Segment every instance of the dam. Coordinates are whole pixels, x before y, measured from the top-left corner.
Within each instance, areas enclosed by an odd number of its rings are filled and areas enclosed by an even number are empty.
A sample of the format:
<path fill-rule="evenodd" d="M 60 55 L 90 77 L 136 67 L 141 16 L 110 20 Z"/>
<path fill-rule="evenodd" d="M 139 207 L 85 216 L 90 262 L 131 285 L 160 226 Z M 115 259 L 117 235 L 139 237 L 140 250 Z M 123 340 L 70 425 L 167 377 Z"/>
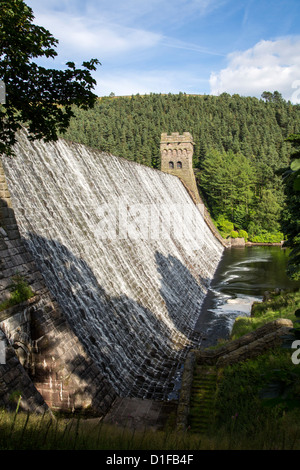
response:
<path fill-rule="evenodd" d="M 59 408 L 59 399 L 65 408 L 74 407 L 74 388 L 88 367 L 76 363 L 75 358 L 84 356 L 93 372 L 85 385 L 84 394 L 91 394 L 103 404 L 103 397 L 109 396 L 106 409 L 115 396 L 167 400 L 173 393 L 180 370 L 188 351 L 201 343 L 201 333 L 195 333 L 195 328 L 204 299 L 221 257 L 224 248 L 206 223 L 201 205 L 195 203 L 184 185 L 177 176 L 154 169 L 74 143 L 60 139 L 56 142 L 30 141 L 24 129 L 19 135 L 13 157 L 1 156 L 6 185 L 2 203 L 2 212 L 8 205 L 15 218 L 19 236 L 26 253 L 41 275 L 40 286 L 33 283 L 28 270 L 24 269 L 24 276 L 32 286 L 37 298 L 26 309 L 26 314 L 18 311 L 32 325 L 26 331 L 28 347 L 35 362 L 34 366 L 26 365 L 30 379 L 48 405 Z M 22 326 L 15 326 L 16 320 L 0 318 L 0 328 L 10 346 L 17 343 L 15 336 Z M 5 224 L 1 224 L 3 242 L 13 257 L 15 248 Z M 0 300 L 8 294 L 4 275 L 0 281 Z M 57 306 L 54 316 L 47 312 L 48 298 Z M 11 274 L 10 259 L 7 254 L 5 269 Z M 71 355 L 75 343 L 81 352 Z M 62 324 L 64 329 L 65 339 L 61 341 Z M 50 326 L 55 320 L 57 327 Z"/>

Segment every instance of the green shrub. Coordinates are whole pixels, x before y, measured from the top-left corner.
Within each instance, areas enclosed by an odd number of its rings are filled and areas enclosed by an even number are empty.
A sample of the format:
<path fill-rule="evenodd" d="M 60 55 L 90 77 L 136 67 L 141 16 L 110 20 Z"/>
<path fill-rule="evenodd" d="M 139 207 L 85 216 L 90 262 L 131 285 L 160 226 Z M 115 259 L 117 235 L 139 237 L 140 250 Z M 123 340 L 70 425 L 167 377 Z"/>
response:
<path fill-rule="evenodd" d="M 248 240 L 248 233 L 244 230 L 239 230 L 238 235 L 240 238 L 244 238 L 246 243 Z"/>
<path fill-rule="evenodd" d="M 252 221 L 250 221 L 247 227 L 248 237 L 251 240 L 256 234 L 260 233 L 262 229 L 261 228 L 258 224 Z"/>
<path fill-rule="evenodd" d="M 233 238 L 237 238 L 239 237 L 239 233 L 237 231 L 233 230 L 230 232 L 230 237 Z"/>
<path fill-rule="evenodd" d="M 217 219 L 216 220 L 216 224 L 218 229 L 221 233 L 224 238 L 226 238 L 234 228 L 234 227 L 233 223 L 228 220 L 223 216 L 225 215 L 219 215 Z"/>
<path fill-rule="evenodd" d="M 16 305 L 29 299 L 35 295 L 31 288 L 28 284 L 26 280 L 20 275 L 15 275 L 12 279 L 12 283 L 10 286 L 10 291 L 11 293 L 10 298 L 0 304 L 0 311 L 10 307 Z"/>
<path fill-rule="evenodd" d="M 28 284 L 26 280 L 20 275 L 17 275 L 12 278 L 13 281 L 10 287 L 11 295 L 11 303 L 13 304 L 17 304 L 25 301 L 32 297 L 34 294 L 31 288 Z"/>
<path fill-rule="evenodd" d="M 280 243 L 283 239 L 284 241 L 284 237 L 283 233 L 279 232 L 275 232 L 271 233 L 270 232 L 262 231 L 260 234 L 256 235 L 251 238 L 251 241 L 255 243 Z"/>

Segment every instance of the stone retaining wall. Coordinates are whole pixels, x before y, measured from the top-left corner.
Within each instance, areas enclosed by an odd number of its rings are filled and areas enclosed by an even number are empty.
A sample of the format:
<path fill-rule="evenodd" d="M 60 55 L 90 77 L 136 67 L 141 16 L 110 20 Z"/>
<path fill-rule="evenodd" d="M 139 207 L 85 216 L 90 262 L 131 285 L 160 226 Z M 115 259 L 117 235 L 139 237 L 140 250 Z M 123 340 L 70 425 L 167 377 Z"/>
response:
<path fill-rule="evenodd" d="M 8 318 L 0 322 L 0 329 L 5 333 L 9 344 L 14 348 L 20 364 L 31 379 L 36 389 L 41 395 L 47 404 L 52 410 L 68 412 L 80 411 L 84 413 L 101 416 L 105 414 L 117 396 L 110 385 L 93 362 L 67 324 L 56 303 L 49 295 L 44 294 L 11 309 L 13 314 Z"/>
<path fill-rule="evenodd" d="M 230 243 L 231 247 L 240 247 L 244 248 L 246 243 L 245 244 L 245 239 L 241 237 L 233 238 L 230 237 Z"/>
<path fill-rule="evenodd" d="M 208 364 L 222 366 L 259 355 L 270 348 L 282 343 L 283 337 L 290 334 L 290 330 L 293 328 L 293 324 L 291 320 L 280 318 L 268 323 L 257 329 L 235 340 L 231 341 L 226 345 L 215 350 L 195 350 L 196 359 L 199 364 Z"/>
<path fill-rule="evenodd" d="M 37 390 L 28 374 L 20 362 L 13 347 L 8 342 L 3 332 L 0 329 L 0 341 L 5 343 L 5 364 L 0 364 L 0 407 L 3 407 L 9 410 L 15 410 L 19 396 L 21 396 L 20 408 L 25 411 L 28 411 L 36 413 L 44 413 L 50 410 L 41 395 Z"/>

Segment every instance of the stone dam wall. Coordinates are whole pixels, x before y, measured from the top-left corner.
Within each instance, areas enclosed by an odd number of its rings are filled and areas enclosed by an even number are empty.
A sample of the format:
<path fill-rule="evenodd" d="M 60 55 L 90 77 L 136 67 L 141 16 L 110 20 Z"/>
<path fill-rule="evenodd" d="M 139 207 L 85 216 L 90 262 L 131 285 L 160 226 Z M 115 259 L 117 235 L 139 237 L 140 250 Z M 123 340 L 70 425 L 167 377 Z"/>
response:
<path fill-rule="evenodd" d="M 15 408 L 15 404 L 12 400 L 13 394 L 21 395 L 21 409 L 42 414 L 50 409 L 71 412 L 79 410 L 98 415 L 105 414 L 116 397 L 116 393 L 85 351 L 80 342 L 68 324 L 59 306 L 46 286 L 43 277 L 20 235 L 3 169 L 0 164 L 0 302 L 8 298 L 10 294 L 9 289 L 12 277 L 18 273 L 26 280 L 36 294 L 33 298 L 0 312 L 0 341 L 5 347 L 5 359 L 0 366 L 0 407 Z"/>
<path fill-rule="evenodd" d="M 23 276 L 32 288 L 36 296 L 26 302 L 0 312 L 0 331 L 6 346 L 6 364 L 0 364 L 0 405 L 8 405 L 11 392 L 20 391 L 22 408 L 38 411 L 50 408 L 67 411 L 82 410 L 99 415 L 105 414 L 117 396 L 129 396 L 159 400 L 173 397 L 187 352 L 199 343 L 193 328 L 200 313 L 202 303 L 224 248 L 209 229 L 197 207 L 178 178 L 125 160 L 60 140 L 56 143 L 30 142 L 23 131 L 15 148 L 16 156 L 11 158 L 3 156 L 0 171 L 0 260 L 0 302 L 7 298 L 12 277 L 17 273 Z"/>

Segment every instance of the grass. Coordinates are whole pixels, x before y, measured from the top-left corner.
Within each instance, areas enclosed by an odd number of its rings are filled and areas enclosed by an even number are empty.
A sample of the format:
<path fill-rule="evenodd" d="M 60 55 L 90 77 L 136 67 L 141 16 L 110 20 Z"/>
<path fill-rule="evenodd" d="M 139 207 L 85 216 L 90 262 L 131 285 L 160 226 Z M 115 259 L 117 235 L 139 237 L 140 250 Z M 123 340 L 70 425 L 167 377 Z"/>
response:
<path fill-rule="evenodd" d="M 272 321 L 278 318 L 284 318 L 292 320 L 294 323 L 297 319 L 295 316 L 295 311 L 300 308 L 300 289 L 298 290 L 293 290 L 279 293 L 275 293 L 270 294 L 270 298 L 264 302 L 255 302 L 252 307 L 252 312 L 251 317 L 240 317 L 236 318 L 231 334 L 231 339 L 234 340 L 247 333 L 255 330 L 264 324 Z"/>
<path fill-rule="evenodd" d="M 216 406 L 216 425 L 223 428 L 223 432 L 235 435 L 238 434 L 240 439 L 244 438 L 255 440 L 260 434 L 261 443 L 259 448 L 269 449 L 279 445 L 284 436 L 288 448 L 300 448 L 300 369 L 291 362 L 291 351 L 278 348 L 266 353 L 254 359 L 235 364 L 225 368 L 222 372 L 223 376 L 217 391 Z M 272 429 L 277 431 L 272 433 Z"/>
<path fill-rule="evenodd" d="M 142 431 L 105 424 L 98 419 L 91 420 L 58 418 L 54 419 L 49 415 L 40 416 L 23 413 L 9 413 L 3 410 L 0 414 L 0 450 L 176 450 L 203 449 L 203 439 L 198 436 L 191 436 L 186 433 L 178 433 L 174 430 L 156 431 L 146 430 Z"/>
<path fill-rule="evenodd" d="M 263 427 L 255 428 L 257 419 L 252 424 L 252 433 L 244 432 L 238 424 L 239 417 L 231 417 L 228 429 L 224 427 L 212 429 L 204 434 L 178 433 L 174 430 L 154 432 L 149 430 L 137 431 L 105 424 L 98 420 L 93 421 L 77 419 L 53 419 L 49 415 L 39 416 L 23 413 L 13 414 L 15 413 L 0 412 L 0 450 L 111 450 L 160 450 L 183 451 L 194 450 L 218 450 L 295 449 L 300 449 L 300 432 L 298 424 L 300 414 L 293 416 L 289 414 L 281 418 L 282 424 L 274 426 L 274 420 L 265 420 Z"/>

